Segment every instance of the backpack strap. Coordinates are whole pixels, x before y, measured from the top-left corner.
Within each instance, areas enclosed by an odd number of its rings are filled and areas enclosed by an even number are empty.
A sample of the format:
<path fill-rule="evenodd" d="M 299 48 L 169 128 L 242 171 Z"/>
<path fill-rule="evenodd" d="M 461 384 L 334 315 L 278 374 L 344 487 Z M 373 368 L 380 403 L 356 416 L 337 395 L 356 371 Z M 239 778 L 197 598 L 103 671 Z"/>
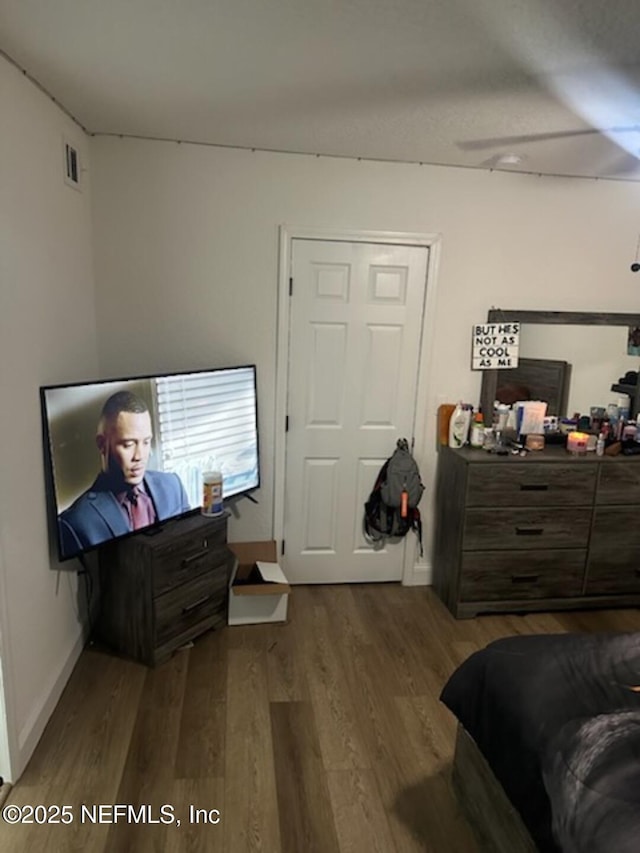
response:
<path fill-rule="evenodd" d="M 413 518 L 412 525 L 417 535 L 419 543 L 420 549 L 420 555 L 422 558 L 423 554 L 422 527 L 421 514 L 417 507 L 413 509 Z"/>
<path fill-rule="evenodd" d="M 391 460 L 389 457 L 384 463 L 380 469 L 377 476 L 373 489 L 374 492 L 379 491 L 382 484 L 386 481 L 388 469 Z"/>

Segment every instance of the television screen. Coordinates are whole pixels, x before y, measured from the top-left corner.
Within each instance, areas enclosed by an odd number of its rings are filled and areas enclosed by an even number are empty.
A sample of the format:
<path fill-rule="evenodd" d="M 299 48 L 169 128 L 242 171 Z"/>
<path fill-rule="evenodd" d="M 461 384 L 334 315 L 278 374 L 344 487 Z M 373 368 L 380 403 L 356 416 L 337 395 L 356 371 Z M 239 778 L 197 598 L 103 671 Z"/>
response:
<path fill-rule="evenodd" d="M 149 376 L 44 387 L 40 388 L 51 508 L 55 515 L 59 560 L 70 559 L 109 541 L 195 511 L 202 507 L 204 474 L 213 471 L 222 473 L 223 500 L 249 492 L 259 486 L 259 460 L 257 418 L 256 368 L 252 365 L 155 376 Z"/>

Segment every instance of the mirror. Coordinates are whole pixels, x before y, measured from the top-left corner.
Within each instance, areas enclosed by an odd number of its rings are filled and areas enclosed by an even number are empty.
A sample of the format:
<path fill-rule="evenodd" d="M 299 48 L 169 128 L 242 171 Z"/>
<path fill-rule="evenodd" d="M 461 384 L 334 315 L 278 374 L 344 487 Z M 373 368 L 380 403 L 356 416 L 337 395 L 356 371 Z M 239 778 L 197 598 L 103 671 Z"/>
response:
<path fill-rule="evenodd" d="M 640 389 L 638 385 L 620 384 L 618 380 L 640 368 L 640 349 L 631 338 L 630 330 L 640 327 L 640 314 L 530 311 L 491 309 L 488 313 L 487 323 L 520 321 L 519 369 L 483 370 L 480 404 L 484 413 L 490 413 L 499 388 L 503 391 L 505 385 L 516 386 L 516 391 L 532 388 L 531 398 L 544 399 L 549 403 L 548 414 L 570 416 L 575 412 L 588 415 L 591 406 L 606 406 L 625 393 L 629 398 L 632 418 L 638 413 L 640 406 Z"/>

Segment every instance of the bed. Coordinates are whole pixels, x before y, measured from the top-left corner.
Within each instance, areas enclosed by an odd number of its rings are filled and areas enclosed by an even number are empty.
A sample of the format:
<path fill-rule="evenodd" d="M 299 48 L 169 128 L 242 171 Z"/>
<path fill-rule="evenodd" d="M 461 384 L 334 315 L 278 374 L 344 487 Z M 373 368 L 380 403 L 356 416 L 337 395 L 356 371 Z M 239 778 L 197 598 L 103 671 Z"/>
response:
<path fill-rule="evenodd" d="M 518 635 L 496 641 L 472 655 L 455 670 L 442 691 L 441 699 L 456 717 L 459 723 L 452 781 L 463 808 L 488 850 L 510 853 L 634 853 L 640 852 L 640 633 Z"/>

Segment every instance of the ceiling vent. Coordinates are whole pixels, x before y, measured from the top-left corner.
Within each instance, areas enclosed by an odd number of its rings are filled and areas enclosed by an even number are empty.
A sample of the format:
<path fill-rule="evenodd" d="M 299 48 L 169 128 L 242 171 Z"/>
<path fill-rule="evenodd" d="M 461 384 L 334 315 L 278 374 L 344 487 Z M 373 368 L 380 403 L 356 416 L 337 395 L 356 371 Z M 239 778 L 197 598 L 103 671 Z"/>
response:
<path fill-rule="evenodd" d="M 81 171 L 79 154 L 77 148 L 65 140 L 63 141 L 64 157 L 64 177 L 65 183 L 74 188 L 80 190 L 80 175 Z"/>

